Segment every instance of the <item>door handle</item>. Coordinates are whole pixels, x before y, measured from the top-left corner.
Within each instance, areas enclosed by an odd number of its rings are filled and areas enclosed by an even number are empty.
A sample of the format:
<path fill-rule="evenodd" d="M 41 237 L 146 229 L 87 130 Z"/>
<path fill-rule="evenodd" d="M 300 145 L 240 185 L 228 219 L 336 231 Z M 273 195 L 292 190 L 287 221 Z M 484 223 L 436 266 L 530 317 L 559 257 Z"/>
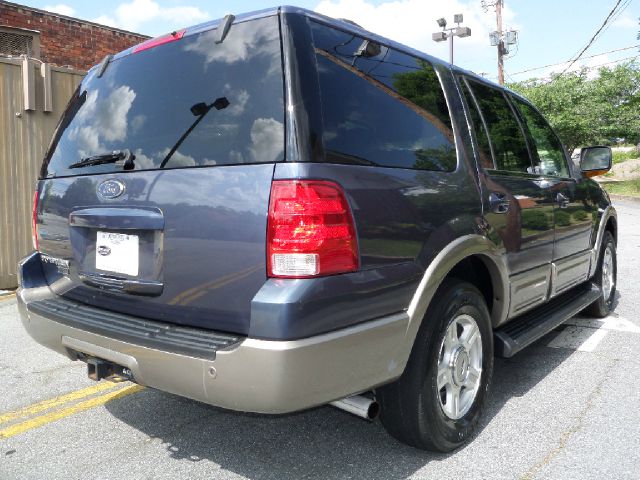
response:
<path fill-rule="evenodd" d="M 510 207 L 510 201 L 506 198 L 506 194 L 493 192 L 489 196 L 489 204 L 490 210 L 494 213 L 503 214 L 507 213 Z"/>
<path fill-rule="evenodd" d="M 569 206 L 570 200 L 568 197 L 561 193 L 556 194 L 556 200 L 560 208 L 566 208 Z"/>

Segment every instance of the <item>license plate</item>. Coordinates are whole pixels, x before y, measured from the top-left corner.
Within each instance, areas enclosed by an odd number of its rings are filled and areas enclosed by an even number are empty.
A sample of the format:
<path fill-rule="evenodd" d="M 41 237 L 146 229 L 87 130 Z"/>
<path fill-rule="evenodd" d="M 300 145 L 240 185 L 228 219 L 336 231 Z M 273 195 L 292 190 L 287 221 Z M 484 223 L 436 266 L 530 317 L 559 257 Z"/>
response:
<path fill-rule="evenodd" d="M 96 269 L 99 270 L 124 274 L 132 276 L 137 276 L 139 267 L 139 237 L 135 235 L 98 231 L 96 242 Z"/>

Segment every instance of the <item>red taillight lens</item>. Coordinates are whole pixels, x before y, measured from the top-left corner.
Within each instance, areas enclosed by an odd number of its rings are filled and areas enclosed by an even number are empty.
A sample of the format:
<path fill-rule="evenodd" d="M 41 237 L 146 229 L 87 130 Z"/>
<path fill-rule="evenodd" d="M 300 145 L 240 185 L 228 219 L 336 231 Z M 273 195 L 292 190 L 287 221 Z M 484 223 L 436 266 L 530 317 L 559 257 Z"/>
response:
<path fill-rule="evenodd" d="M 167 43 L 174 41 L 179 40 L 184 36 L 186 29 L 181 30 L 173 32 L 159 37 L 153 38 L 142 43 L 138 45 L 134 48 L 132 53 L 136 53 Z"/>
<path fill-rule="evenodd" d="M 37 251 L 39 246 L 38 243 L 37 220 L 38 205 L 39 195 L 37 189 L 34 193 L 33 198 L 32 222 L 32 236 L 33 248 Z"/>
<path fill-rule="evenodd" d="M 268 275 L 272 277 L 291 278 L 301 278 L 349 272 L 358 270 L 359 260 L 356 233 L 351 210 L 341 187 L 334 182 L 317 180 L 275 180 L 272 184 L 268 218 L 267 257 Z"/>

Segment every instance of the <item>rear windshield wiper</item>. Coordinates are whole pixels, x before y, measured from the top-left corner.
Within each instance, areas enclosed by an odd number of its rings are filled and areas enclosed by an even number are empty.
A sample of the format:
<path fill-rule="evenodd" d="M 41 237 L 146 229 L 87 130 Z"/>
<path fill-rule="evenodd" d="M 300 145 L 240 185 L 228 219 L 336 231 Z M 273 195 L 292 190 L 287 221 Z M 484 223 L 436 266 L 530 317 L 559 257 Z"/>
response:
<path fill-rule="evenodd" d="M 131 153 L 127 148 L 122 150 L 118 150 L 108 153 L 91 156 L 83 159 L 78 162 L 72 164 L 67 168 L 80 168 L 84 167 L 104 164 L 115 163 L 123 166 L 123 169 L 129 170 L 134 168 L 134 163 L 135 155 Z"/>

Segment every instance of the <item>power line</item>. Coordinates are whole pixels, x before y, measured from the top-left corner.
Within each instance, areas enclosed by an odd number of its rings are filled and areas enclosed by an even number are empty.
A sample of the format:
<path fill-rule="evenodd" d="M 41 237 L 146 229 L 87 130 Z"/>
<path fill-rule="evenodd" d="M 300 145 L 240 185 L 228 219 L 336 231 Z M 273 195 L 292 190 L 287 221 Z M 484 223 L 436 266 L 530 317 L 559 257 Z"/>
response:
<path fill-rule="evenodd" d="M 570 64 L 561 72 L 561 75 L 565 73 L 582 55 L 592 44 L 614 14 L 616 10 L 622 1 L 623 0 L 617 0 L 617 1 L 613 8 L 609 13 L 600 27 L 592 37 L 587 44 L 577 56 L 576 58 L 572 60 Z"/>
<path fill-rule="evenodd" d="M 604 66 L 612 64 L 621 62 L 634 60 L 640 57 L 640 55 L 634 55 L 632 56 L 626 57 L 619 59 L 587 67 L 583 67 L 584 70 L 592 70 Z M 541 77 L 535 80 L 547 80 L 551 81 L 551 76 Z M 495 75 L 491 75 L 486 78 L 492 79 L 497 78 Z M 516 73 L 507 75 L 510 77 Z M 511 78 L 512 81 L 516 82 L 515 79 Z"/>
<path fill-rule="evenodd" d="M 608 29 L 622 14 L 630 4 L 633 0 L 625 0 L 625 1 L 620 7 L 617 12 L 613 15 L 606 27 L 605 27 L 601 33 L 601 34 L 605 33 Z"/>
<path fill-rule="evenodd" d="M 562 65 L 568 63 L 568 61 L 563 61 L 565 62 L 560 62 L 532 68 L 512 73 L 509 75 L 516 75 L 533 71 L 539 70 L 550 67 L 555 66 Z M 632 49 L 640 47 L 640 45 L 634 45 L 626 47 L 612 50 L 592 55 L 583 58 L 583 60 L 593 58 L 611 53 Z"/>
<path fill-rule="evenodd" d="M 596 65 L 588 67 L 584 67 L 585 69 L 590 70 L 601 67 L 607 65 L 621 62 L 638 58 L 640 55 L 634 55 L 636 56 L 631 56 L 616 60 Z"/>

